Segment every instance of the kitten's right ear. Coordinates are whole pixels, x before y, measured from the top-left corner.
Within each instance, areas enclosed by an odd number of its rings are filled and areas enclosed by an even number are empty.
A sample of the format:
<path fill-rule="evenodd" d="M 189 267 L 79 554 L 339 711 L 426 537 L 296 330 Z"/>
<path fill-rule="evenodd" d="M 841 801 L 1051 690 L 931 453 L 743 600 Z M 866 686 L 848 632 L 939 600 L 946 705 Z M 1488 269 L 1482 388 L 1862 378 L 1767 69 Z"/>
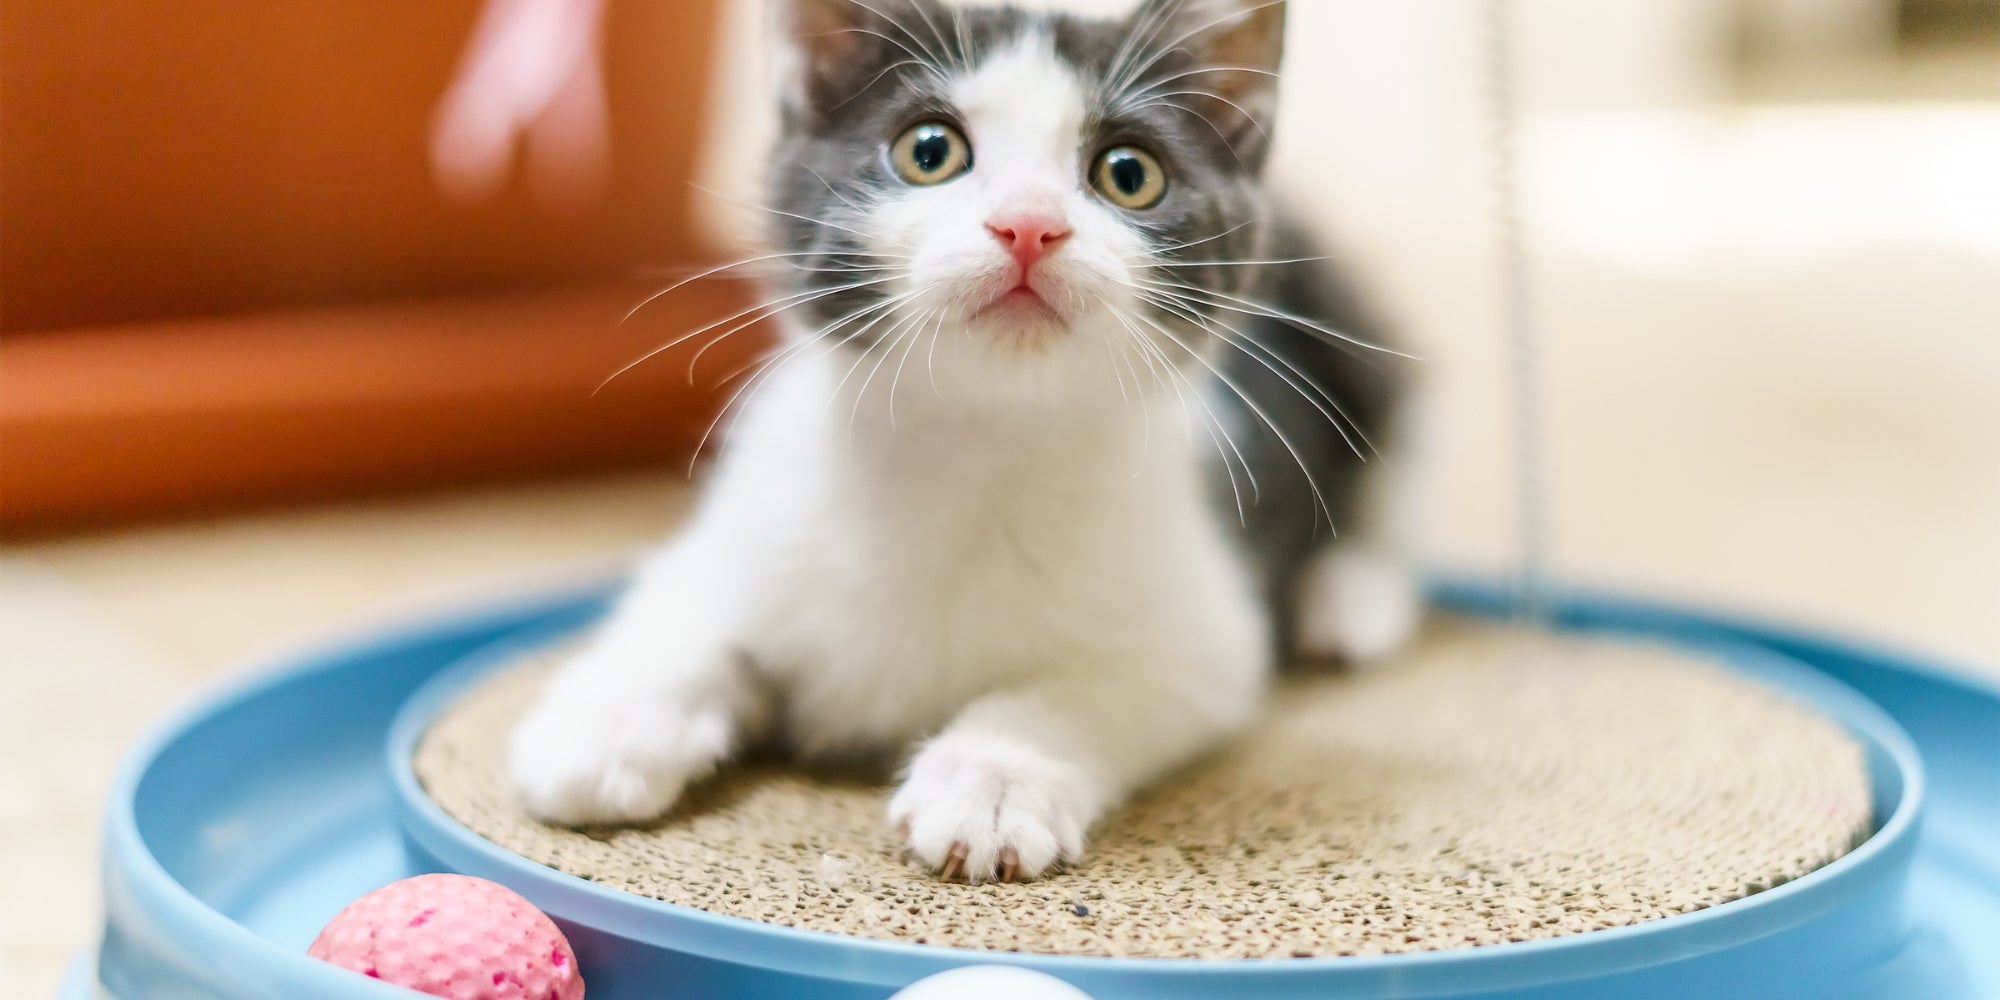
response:
<path fill-rule="evenodd" d="M 1183 96 L 1227 140 L 1241 162 L 1254 167 L 1261 164 L 1269 148 L 1268 123 L 1276 107 L 1276 83 L 1284 48 L 1287 0 L 1145 0 L 1129 21 L 1134 36 L 1145 40 L 1135 64 L 1142 68 L 1119 82 L 1121 86 L 1141 93 L 1171 84 L 1176 88 L 1170 96 Z M 1147 72 L 1149 51 L 1155 61 L 1171 53 L 1183 54 L 1196 64 L 1193 70 Z"/>
<path fill-rule="evenodd" d="M 865 83 L 870 77 L 861 73 L 878 61 L 886 43 L 878 14 L 880 0 L 772 0 L 778 53 L 776 69 L 781 99 L 788 114 L 813 117 L 855 96 L 844 92 Z"/>

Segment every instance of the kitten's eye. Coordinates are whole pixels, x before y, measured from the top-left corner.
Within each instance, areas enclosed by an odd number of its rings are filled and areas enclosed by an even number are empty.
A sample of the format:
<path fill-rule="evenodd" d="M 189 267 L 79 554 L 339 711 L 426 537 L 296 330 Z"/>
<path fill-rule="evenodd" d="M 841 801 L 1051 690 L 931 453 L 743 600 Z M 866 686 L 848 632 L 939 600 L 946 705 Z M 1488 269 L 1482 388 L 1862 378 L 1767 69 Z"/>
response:
<path fill-rule="evenodd" d="M 1157 205 L 1165 195 L 1167 188 L 1166 172 L 1156 158 L 1143 149 L 1133 146 L 1120 146 L 1102 153 L 1093 172 L 1092 183 L 1100 194 L 1115 205 L 1130 210 L 1143 210 Z"/>
<path fill-rule="evenodd" d="M 928 122 L 909 128 L 891 147 L 891 158 L 897 172 L 906 182 L 916 185 L 936 185 L 955 178 L 971 168 L 971 149 L 962 134 L 952 126 L 938 122 Z"/>

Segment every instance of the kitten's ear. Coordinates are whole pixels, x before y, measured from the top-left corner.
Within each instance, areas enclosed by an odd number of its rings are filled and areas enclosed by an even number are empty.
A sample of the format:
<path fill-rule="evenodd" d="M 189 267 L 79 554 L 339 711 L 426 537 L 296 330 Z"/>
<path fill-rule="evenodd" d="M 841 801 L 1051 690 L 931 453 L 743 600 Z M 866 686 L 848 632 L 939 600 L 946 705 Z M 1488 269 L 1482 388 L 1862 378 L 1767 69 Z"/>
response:
<path fill-rule="evenodd" d="M 1191 57 L 1194 67 L 1174 71 L 1189 73 L 1162 88 L 1194 93 L 1181 95 L 1201 103 L 1203 111 L 1247 165 L 1260 166 L 1269 145 L 1268 129 L 1276 108 L 1278 71 L 1283 58 L 1287 0 L 1146 0 L 1132 16 L 1130 31 L 1150 40 L 1151 53 L 1177 49 Z M 1158 80 L 1157 70 L 1127 82 L 1135 92 Z"/>
<path fill-rule="evenodd" d="M 913 18 L 929 12 L 922 9 L 927 0 L 770 0 L 774 12 L 779 92 L 787 113 L 817 116 L 849 100 L 872 79 L 878 77 L 893 55 L 904 54 L 898 47 L 909 42 L 904 15 Z M 907 48 L 924 51 L 920 46 L 908 43 Z"/>

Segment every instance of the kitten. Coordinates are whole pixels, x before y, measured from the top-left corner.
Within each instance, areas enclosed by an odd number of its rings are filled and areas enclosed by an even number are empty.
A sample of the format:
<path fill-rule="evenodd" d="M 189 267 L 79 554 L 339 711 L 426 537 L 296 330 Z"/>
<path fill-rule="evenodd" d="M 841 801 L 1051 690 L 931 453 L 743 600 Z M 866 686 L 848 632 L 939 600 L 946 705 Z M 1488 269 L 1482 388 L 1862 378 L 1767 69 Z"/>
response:
<path fill-rule="evenodd" d="M 1407 636 L 1417 617 L 1416 585 L 1394 546 L 1366 523 L 1380 464 L 1363 436 L 1382 439 L 1398 397 L 1392 356 L 1345 339 L 1364 319 L 1299 237 L 1278 226 L 1259 186 L 1286 14 L 1282 0 L 1149 0 L 1123 21 L 944 6 L 932 0 L 780 0 L 783 135 L 771 159 L 786 343 L 750 390 L 692 523 L 647 562 L 591 644 L 562 670 L 512 737 L 512 775 L 532 812 L 573 825 L 651 820 L 746 743 L 778 738 L 805 756 L 916 748 L 888 810 L 916 858 L 949 879 L 1029 879 L 1083 855 L 1086 834 L 1109 807 L 1250 722 L 1276 662 L 1291 655 L 1381 656 Z"/>

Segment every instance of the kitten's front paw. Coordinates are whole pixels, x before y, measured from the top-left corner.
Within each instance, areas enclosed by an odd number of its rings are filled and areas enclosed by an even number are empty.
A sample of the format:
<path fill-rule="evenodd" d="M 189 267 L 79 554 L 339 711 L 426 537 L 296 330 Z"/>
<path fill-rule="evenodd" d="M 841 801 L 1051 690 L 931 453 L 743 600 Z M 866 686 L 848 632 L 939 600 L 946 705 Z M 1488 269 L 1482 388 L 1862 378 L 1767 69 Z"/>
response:
<path fill-rule="evenodd" d="M 510 768 L 514 783 L 529 811 L 545 821 L 570 826 L 638 823 L 667 813 L 690 783 L 708 774 L 728 752 L 731 740 L 731 720 L 718 710 L 692 710 L 669 699 L 592 702 L 572 697 L 548 696 L 517 725 L 510 744 Z"/>
<path fill-rule="evenodd" d="M 1060 860 L 1076 861 L 1082 857 L 1085 833 L 1098 809 L 1088 779 L 1076 768 L 1027 747 L 981 737 L 947 734 L 926 745 L 914 759 L 904 782 L 891 801 L 888 818 L 904 831 L 911 853 L 946 879 L 977 883 L 996 879 L 1008 882 L 1039 877 Z"/>

